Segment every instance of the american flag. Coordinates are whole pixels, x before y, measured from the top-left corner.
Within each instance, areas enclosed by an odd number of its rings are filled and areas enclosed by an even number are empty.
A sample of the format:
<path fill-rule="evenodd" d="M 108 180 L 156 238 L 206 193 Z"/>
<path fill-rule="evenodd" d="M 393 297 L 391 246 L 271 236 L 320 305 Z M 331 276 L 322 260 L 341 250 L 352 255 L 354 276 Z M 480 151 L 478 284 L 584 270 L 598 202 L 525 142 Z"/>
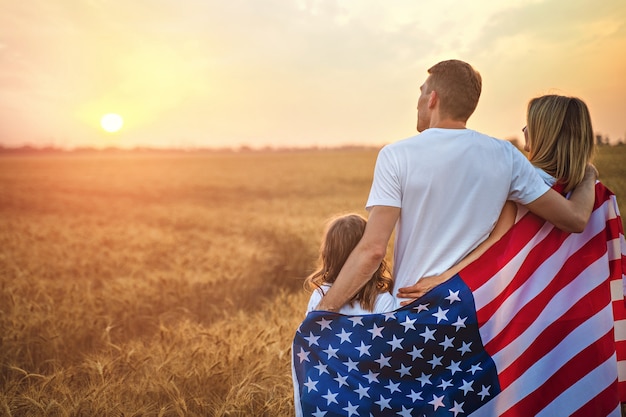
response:
<path fill-rule="evenodd" d="M 528 213 L 496 244 L 480 258 L 451 279 L 408 306 L 389 313 L 354 316 L 318 311 L 309 313 L 297 331 L 293 341 L 292 362 L 296 415 L 321 417 L 344 416 L 551 416 L 621 416 L 620 402 L 626 402 L 626 310 L 624 302 L 624 283 L 626 279 L 626 246 L 615 196 L 602 183 L 597 183 L 594 211 L 587 227 L 582 234 L 567 234 Z"/>

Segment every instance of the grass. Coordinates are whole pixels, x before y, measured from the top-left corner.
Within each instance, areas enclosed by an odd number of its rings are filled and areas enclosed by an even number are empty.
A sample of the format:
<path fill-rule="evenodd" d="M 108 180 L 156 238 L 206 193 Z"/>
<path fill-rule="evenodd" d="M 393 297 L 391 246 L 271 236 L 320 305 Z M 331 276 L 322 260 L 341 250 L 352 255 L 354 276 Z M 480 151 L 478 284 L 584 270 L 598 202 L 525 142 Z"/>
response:
<path fill-rule="evenodd" d="M 363 212 L 363 206 L 369 190 L 376 150 L 350 150 L 228 154 L 7 156 L 0 158 L 0 405 L 1 416 L 293 416 L 292 388 L 289 364 L 291 339 L 303 316 L 308 295 L 302 290 L 302 279 L 313 268 L 324 220 L 340 212 Z M 602 181 L 616 193 L 623 208 L 626 197 L 626 147 L 601 148 L 597 159 Z"/>

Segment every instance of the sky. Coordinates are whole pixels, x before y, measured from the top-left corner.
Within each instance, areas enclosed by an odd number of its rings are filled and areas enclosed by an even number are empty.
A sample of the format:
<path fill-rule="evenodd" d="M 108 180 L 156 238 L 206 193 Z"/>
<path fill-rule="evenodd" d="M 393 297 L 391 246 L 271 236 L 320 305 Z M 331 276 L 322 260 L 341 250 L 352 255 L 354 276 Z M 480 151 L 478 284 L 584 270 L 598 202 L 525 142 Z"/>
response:
<path fill-rule="evenodd" d="M 461 59 L 473 65 L 483 76 L 483 92 L 477 109 L 467 126 L 502 139 L 521 138 L 527 103 L 532 97 L 552 93 L 581 97 L 590 108 L 595 131 L 615 142 L 626 137 L 626 3 L 622 0 L 512 0 L 504 2 L 485 0 L 261 0 L 0 0 L 0 146 L 112 147 L 204 148 L 223 147 L 291 147 L 361 145 L 382 145 L 416 134 L 416 102 L 429 67 L 444 59 Z M 124 118 L 123 128 L 115 133 L 105 132 L 100 125 L 102 115 L 115 112 Z"/>

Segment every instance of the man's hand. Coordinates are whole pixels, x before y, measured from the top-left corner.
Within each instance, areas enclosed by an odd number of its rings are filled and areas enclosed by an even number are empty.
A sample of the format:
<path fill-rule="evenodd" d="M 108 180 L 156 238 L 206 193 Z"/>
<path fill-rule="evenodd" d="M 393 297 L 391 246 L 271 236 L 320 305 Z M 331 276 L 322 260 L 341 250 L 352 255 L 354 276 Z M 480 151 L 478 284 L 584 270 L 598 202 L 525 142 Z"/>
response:
<path fill-rule="evenodd" d="M 451 278 L 451 276 L 447 277 L 447 276 L 443 274 L 441 275 L 425 277 L 421 278 L 417 283 L 411 286 L 407 287 L 400 288 L 398 291 L 398 298 L 408 298 L 411 300 L 403 301 L 399 304 L 402 306 L 408 305 L 416 299 L 424 295 L 438 285 L 446 281 Z"/>

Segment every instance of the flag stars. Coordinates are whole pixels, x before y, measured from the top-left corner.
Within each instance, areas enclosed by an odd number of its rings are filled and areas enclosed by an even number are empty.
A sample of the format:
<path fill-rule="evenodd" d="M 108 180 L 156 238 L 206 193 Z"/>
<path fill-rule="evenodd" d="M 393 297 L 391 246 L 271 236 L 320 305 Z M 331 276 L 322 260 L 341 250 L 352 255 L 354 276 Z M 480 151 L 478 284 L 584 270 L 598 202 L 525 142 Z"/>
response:
<path fill-rule="evenodd" d="M 344 385 L 348 386 L 347 379 L 349 377 L 345 376 L 338 375 L 334 380 L 338 382 L 340 388 Z"/>
<path fill-rule="evenodd" d="M 387 312 L 389 313 L 384 313 L 383 316 L 385 317 L 385 321 L 389 321 L 390 320 L 395 319 L 395 313 L 393 312 Z"/>
<path fill-rule="evenodd" d="M 460 367 L 460 365 L 461 361 L 456 362 L 452 360 L 450 364 L 447 368 L 451 373 L 453 376 L 456 372 L 460 372 L 462 371 Z"/>
<path fill-rule="evenodd" d="M 465 321 L 466 323 L 467 317 L 461 318 L 459 315 L 456 321 L 457 322 L 452 323 L 453 326 L 455 326 L 457 332 L 458 332 L 460 328 L 466 328 Z"/>
<path fill-rule="evenodd" d="M 373 324 L 373 328 L 368 330 L 372 335 L 372 340 L 376 338 L 377 337 L 379 337 L 383 338 L 382 333 L 383 328 L 384 330 L 384 326 L 380 327 L 379 327 L 375 324 Z"/>
<path fill-rule="evenodd" d="M 338 349 L 333 348 L 330 344 L 328 347 L 328 348 L 323 350 L 323 352 L 327 354 L 328 358 L 329 359 L 333 357 L 337 358 L 337 355 Z"/>
<path fill-rule="evenodd" d="M 317 363 L 319 364 L 313 367 L 317 369 L 318 369 L 320 377 L 323 373 L 327 373 L 330 375 L 327 369 L 328 365 L 324 364 L 323 364 L 320 362 Z"/>
<path fill-rule="evenodd" d="M 341 333 L 336 335 L 336 336 L 340 338 L 340 344 L 344 343 L 345 342 L 351 342 L 350 338 L 350 334 L 351 336 L 352 332 L 346 332 L 345 329 L 342 329 Z"/>
<path fill-rule="evenodd" d="M 355 390 L 355 392 L 359 394 L 359 399 L 363 399 L 361 398 L 366 397 L 370 398 L 369 394 L 368 393 L 369 387 L 363 387 L 359 382 L 359 389 Z"/>
<path fill-rule="evenodd" d="M 309 361 L 309 359 L 308 357 L 310 353 L 305 351 L 304 348 L 300 347 L 300 353 L 297 354 L 300 360 L 300 364 L 301 363 L 305 361 Z"/>
<path fill-rule="evenodd" d="M 367 375 L 364 375 L 364 377 L 368 380 L 370 384 L 374 382 L 379 382 L 378 379 L 378 377 L 379 373 L 375 373 L 370 370 L 369 370 Z"/>
<path fill-rule="evenodd" d="M 469 391 L 474 392 L 473 386 L 472 388 L 473 381 L 465 381 L 463 378 L 462 383 L 462 384 L 459 389 L 463 391 L 465 396 Z"/>
<path fill-rule="evenodd" d="M 350 317 L 349 320 L 352 321 L 354 327 L 357 325 L 363 326 L 364 325 L 362 321 L 362 317 L 358 316 L 354 316 L 356 317 Z"/>
<path fill-rule="evenodd" d="M 421 304 L 417 306 L 412 309 L 416 310 L 418 313 L 422 311 L 427 311 L 428 309 L 429 304 Z"/>
<path fill-rule="evenodd" d="M 328 393 L 321 396 L 327 400 L 327 406 L 331 404 L 332 403 L 338 403 L 336 399 L 338 393 L 333 393 L 329 390 L 328 389 Z"/>
<path fill-rule="evenodd" d="M 315 417 L 325 417 L 327 411 L 323 411 L 318 408 L 320 407 L 316 407 L 316 413 L 315 411 L 312 415 Z"/>
<path fill-rule="evenodd" d="M 480 371 L 482 370 L 482 366 L 481 368 L 480 364 L 474 364 L 476 365 L 472 365 L 469 371 L 470 372 L 471 372 L 473 376 L 476 373 L 474 372 Z"/>
<path fill-rule="evenodd" d="M 396 350 L 397 349 L 402 349 L 402 345 L 401 344 L 404 339 L 405 338 L 401 338 L 399 339 L 394 335 L 392 336 L 392 340 L 387 342 L 392 348 L 392 352 Z"/>
<path fill-rule="evenodd" d="M 470 347 L 472 343 L 473 342 L 465 343 L 467 342 L 462 342 L 462 346 L 460 348 L 456 349 L 463 355 L 466 353 L 471 352 L 471 348 Z"/>
<path fill-rule="evenodd" d="M 438 324 L 443 320 L 444 320 L 448 321 L 447 316 L 449 309 L 443 310 L 442 311 L 441 307 L 438 307 L 438 311 L 435 313 L 433 313 L 433 316 L 437 318 L 437 324 Z"/>
<path fill-rule="evenodd" d="M 427 403 L 433 405 L 435 411 L 440 407 L 444 407 L 444 403 L 443 402 L 444 396 L 437 397 L 436 395 L 433 395 L 433 400 Z"/>
<path fill-rule="evenodd" d="M 424 338 L 424 343 L 428 342 L 428 340 L 433 340 L 434 342 L 435 338 L 434 335 L 436 330 L 435 329 L 431 330 L 426 326 L 424 332 L 419 334 Z"/>
<path fill-rule="evenodd" d="M 350 417 L 354 414 L 358 414 L 357 412 L 358 404 L 356 405 L 352 405 L 350 401 L 348 401 L 348 406 L 343 408 L 348 414 L 348 417 Z"/>
<path fill-rule="evenodd" d="M 370 356 L 370 354 L 369 350 L 371 346 L 372 345 L 365 345 L 363 341 L 361 341 L 361 343 L 359 347 L 355 347 L 355 349 L 359 351 L 359 357 L 361 357 L 364 355 Z"/>
<path fill-rule="evenodd" d="M 446 334 L 444 337 L 444 341 L 438 344 L 441 346 L 442 346 L 444 351 L 445 351 L 449 348 L 453 347 L 453 344 L 454 338 L 449 338 Z"/>
<path fill-rule="evenodd" d="M 402 363 L 400 369 L 395 372 L 398 372 L 400 374 L 400 378 L 401 377 L 405 375 L 410 375 L 410 371 L 412 368 L 412 366 L 406 366 L 403 364 Z"/>
<path fill-rule="evenodd" d="M 431 364 L 433 370 L 436 366 L 442 366 L 442 360 L 443 356 L 439 356 L 433 355 L 432 359 L 426 362 L 430 364 Z"/>
<path fill-rule="evenodd" d="M 412 390 L 411 389 L 411 393 L 406 397 L 410 398 L 413 402 L 420 400 L 424 401 L 423 400 L 421 393 L 422 394 L 421 392 L 417 393 Z"/>
<path fill-rule="evenodd" d="M 485 387 L 487 386 L 482 385 L 482 387 L 481 391 L 477 394 L 481 396 L 481 400 L 484 400 L 485 397 L 490 396 L 489 389 L 492 387 L 490 386 Z"/>
<path fill-rule="evenodd" d="M 415 378 L 421 383 L 421 387 L 423 387 L 427 384 L 433 385 L 432 384 L 432 382 L 430 380 L 431 375 L 428 375 L 422 372 L 421 376 L 419 378 Z"/>
<path fill-rule="evenodd" d="M 321 329 L 319 330 L 324 330 L 325 328 L 330 329 L 331 329 L 331 325 L 330 325 L 332 321 L 331 320 L 327 320 L 324 318 L 322 318 L 322 320 L 315 322 L 320 325 Z"/>
<path fill-rule="evenodd" d="M 321 336 L 316 336 L 311 332 L 310 332 L 308 337 L 305 336 L 304 339 L 307 340 L 308 344 L 313 346 L 314 345 L 318 345 L 319 347 L 318 340 L 320 337 Z"/>
<path fill-rule="evenodd" d="M 464 402 L 461 402 L 460 404 L 455 401 L 454 400 L 454 405 L 449 411 L 453 412 L 455 417 L 460 413 L 464 413 L 462 406 L 464 405 Z"/>
<path fill-rule="evenodd" d="M 423 356 L 422 353 L 424 349 L 423 348 L 417 349 L 416 345 L 415 347 L 414 345 L 413 348 L 411 352 L 409 352 L 409 353 L 414 361 L 417 358 L 422 358 L 423 360 Z"/>
<path fill-rule="evenodd" d="M 438 386 L 438 387 L 443 389 L 444 390 L 449 387 L 452 386 L 453 386 L 452 381 L 453 380 L 442 380 L 442 381 Z"/>
<path fill-rule="evenodd" d="M 351 358 L 350 359 L 349 357 L 347 362 L 343 362 L 343 364 L 347 366 L 348 370 L 347 371 L 349 372 L 353 370 L 358 371 L 358 366 L 357 368 L 358 362 L 353 361 Z"/>
<path fill-rule="evenodd" d="M 412 408 L 408 409 L 403 406 L 405 405 L 402 405 L 402 410 L 396 414 L 399 416 L 404 417 L 411 417 L 413 409 Z"/>
<path fill-rule="evenodd" d="M 379 400 L 374 402 L 381 408 L 381 411 L 387 408 L 391 409 L 391 407 L 389 404 L 391 398 L 387 399 L 385 398 L 381 395 Z"/>
<path fill-rule="evenodd" d="M 405 334 L 408 330 L 415 330 L 414 323 L 415 323 L 417 319 L 414 319 L 410 320 L 408 316 L 407 316 L 404 322 L 400 322 L 401 325 L 404 326 L 404 330 Z"/>
<path fill-rule="evenodd" d="M 389 362 L 391 358 L 390 356 L 388 357 L 384 356 L 381 352 L 379 359 L 375 360 L 380 366 L 381 369 L 385 367 L 391 367 L 390 363 Z"/>
<path fill-rule="evenodd" d="M 458 290 L 454 292 L 453 291 L 449 289 L 449 296 L 444 298 L 450 302 L 450 304 L 454 303 L 456 301 L 461 301 L 459 294 L 460 290 Z"/>
<path fill-rule="evenodd" d="M 308 388 L 309 392 L 313 391 L 317 391 L 316 384 L 319 382 L 317 381 L 313 381 L 309 376 L 308 379 L 306 383 L 303 384 Z"/>
<path fill-rule="evenodd" d="M 396 391 L 400 392 L 400 391 L 399 387 L 400 383 L 394 383 L 390 381 L 388 385 L 387 385 L 384 387 L 390 390 L 390 394 L 392 394 Z"/>

